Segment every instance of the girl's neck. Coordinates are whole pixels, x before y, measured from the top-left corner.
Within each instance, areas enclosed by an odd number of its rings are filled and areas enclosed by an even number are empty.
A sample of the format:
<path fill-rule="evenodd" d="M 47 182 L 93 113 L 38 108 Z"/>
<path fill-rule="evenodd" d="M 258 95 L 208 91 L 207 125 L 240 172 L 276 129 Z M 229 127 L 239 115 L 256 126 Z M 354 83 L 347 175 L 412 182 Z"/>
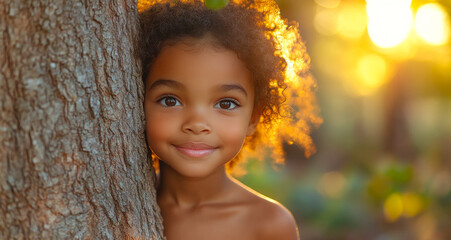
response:
<path fill-rule="evenodd" d="M 174 204 L 180 207 L 192 208 L 204 204 L 213 203 L 219 200 L 224 200 L 224 194 L 232 183 L 226 172 L 224 167 L 205 177 L 201 178 L 191 178 L 179 174 L 170 167 L 161 162 L 160 163 L 160 176 L 158 190 L 158 199 L 170 204 Z"/>

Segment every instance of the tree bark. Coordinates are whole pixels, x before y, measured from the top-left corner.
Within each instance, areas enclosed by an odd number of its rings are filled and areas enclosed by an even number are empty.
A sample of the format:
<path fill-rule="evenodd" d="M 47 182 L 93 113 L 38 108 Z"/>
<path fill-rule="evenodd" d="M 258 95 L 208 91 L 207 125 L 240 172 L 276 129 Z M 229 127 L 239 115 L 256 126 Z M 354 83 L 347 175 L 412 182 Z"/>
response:
<path fill-rule="evenodd" d="M 136 1 L 126 0 L 100 0 L 96 1 L 66 0 L 0 0 L 0 239 L 163 239 L 162 221 L 156 201 L 156 195 L 154 187 L 155 177 L 145 140 L 145 130 L 143 106 L 144 88 L 141 78 L 141 68 L 135 50 L 138 31 Z"/>

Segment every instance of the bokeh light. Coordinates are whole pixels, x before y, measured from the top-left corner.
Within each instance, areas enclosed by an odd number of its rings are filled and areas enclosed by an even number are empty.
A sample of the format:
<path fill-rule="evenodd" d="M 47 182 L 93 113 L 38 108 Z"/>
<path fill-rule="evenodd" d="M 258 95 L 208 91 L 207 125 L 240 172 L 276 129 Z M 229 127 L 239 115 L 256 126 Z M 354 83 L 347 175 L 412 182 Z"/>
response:
<path fill-rule="evenodd" d="M 357 72 L 357 76 L 355 89 L 358 93 L 362 95 L 366 95 L 370 94 L 374 92 L 387 82 L 388 78 L 388 66 L 384 58 L 379 55 L 375 54 L 367 54 L 358 61 L 356 70 Z"/>
<path fill-rule="evenodd" d="M 437 233 L 437 219 L 434 215 L 430 214 L 424 214 L 418 218 L 415 224 L 412 228 L 416 235 L 418 240 L 423 240 L 440 239 L 440 238 Z"/>
<path fill-rule="evenodd" d="M 450 32 L 450 20 L 448 15 L 444 8 L 440 5 L 436 3 L 430 3 L 424 5 L 419 8 L 416 14 L 415 21 L 415 29 L 418 35 L 426 42 L 432 45 L 441 45 L 447 43 L 449 38 Z"/>
<path fill-rule="evenodd" d="M 387 199 L 385 200 L 384 205 L 384 214 L 388 222 L 393 222 L 397 220 L 402 216 L 403 210 L 403 204 L 401 195 L 398 193 L 394 193 L 390 195 L 389 195 Z"/>
<path fill-rule="evenodd" d="M 398 193 L 393 193 L 388 196 L 384 203 L 384 214 L 388 222 L 393 222 L 397 220 L 402 216 L 407 217 L 414 217 L 418 215 L 423 208 L 423 202 L 420 196 L 418 194 L 407 192 L 402 194 Z"/>
<path fill-rule="evenodd" d="M 411 30 L 412 21 L 412 12 L 410 8 L 411 0 L 367 0 L 368 28 L 368 33 L 372 41 L 378 46 L 384 48 L 390 48 L 398 45 L 407 37 Z"/>
<path fill-rule="evenodd" d="M 419 214 L 423 207 L 423 203 L 421 197 L 418 195 L 414 193 L 407 192 L 402 195 L 402 197 L 404 208 L 404 215 L 407 217 L 414 217 Z"/>
<path fill-rule="evenodd" d="M 341 36 L 352 39 L 357 39 L 361 37 L 364 33 L 366 28 L 367 17 L 364 10 L 365 8 L 364 4 L 350 3 L 341 5 L 338 17 L 338 29 Z"/>
<path fill-rule="evenodd" d="M 280 0 L 282 14 L 298 22 L 312 60 L 312 71 L 318 82 L 318 97 L 324 122 L 314 137 L 319 151 L 309 159 L 302 158 L 303 152 L 296 150 L 296 145 L 285 144 L 287 151 L 286 165 L 274 170 L 267 164 L 266 174 L 252 174 L 250 170 L 245 179 L 256 187 L 265 185 L 262 189 L 276 199 L 286 203 L 301 226 L 301 234 L 307 239 L 335 240 L 340 239 L 451 239 L 451 173 L 451 74 L 451 35 L 445 43 L 435 45 L 422 39 L 418 30 L 419 22 L 432 20 L 433 16 L 421 20 L 421 13 L 428 2 L 447 13 L 440 23 L 425 29 L 434 32 L 425 34 L 432 37 L 437 26 L 448 25 L 438 33 L 445 34 L 449 29 L 451 6 L 448 0 L 343 0 L 330 4 L 320 1 Z"/>
<path fill-rule="evenodd" d="M 342 193 L 343 192 L 346 181 L 345 177 L 341 173 L 334 171 L 330 172 L 328 172 L 323 175 L 320 180 L 317 187 L 318 191 L 322 194 L 326 196 L 334 198 L 339 197 Z"/>
<path fill-rule="evenodd" d="M 440 171 L 434 178 L 434 180 L 432 184 L 432 190 L 435 194 L 440 196 L 444 196 L 450 192 L 451 190 L 451 176 L 450 172 L 446 171 Z"/>
<path fill-rule="evenodd" d="M 314 20 L 314 26 L 317 31 L 321 34 L 326 35 L 324 36 L 329 36 L 333 35 L 337 33 L 339 29 L 339 24 L 338 19 L 339 15 L 335 10 L 319 7 L 318 7 L 316 11 L 315 17 Z"/>

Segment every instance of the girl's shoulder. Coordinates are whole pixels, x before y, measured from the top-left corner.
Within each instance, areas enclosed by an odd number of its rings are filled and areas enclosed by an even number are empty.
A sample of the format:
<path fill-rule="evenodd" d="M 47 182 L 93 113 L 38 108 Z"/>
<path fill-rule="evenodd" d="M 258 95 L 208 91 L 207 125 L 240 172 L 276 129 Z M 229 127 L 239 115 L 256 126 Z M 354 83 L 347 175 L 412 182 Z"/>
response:
<path fill-rule="evenodd" d="M 268 239 L 295 240 L 299 239 L 298 228 L 295 220 L 290 211 L 281 204 L 276 201 L 269 198 L 236 181 L 237 189 L 239 193 L 239 197 L 244 214 L 245 213 L 249 227 L 257 230 L 258 238 L 262 240 Z"/>

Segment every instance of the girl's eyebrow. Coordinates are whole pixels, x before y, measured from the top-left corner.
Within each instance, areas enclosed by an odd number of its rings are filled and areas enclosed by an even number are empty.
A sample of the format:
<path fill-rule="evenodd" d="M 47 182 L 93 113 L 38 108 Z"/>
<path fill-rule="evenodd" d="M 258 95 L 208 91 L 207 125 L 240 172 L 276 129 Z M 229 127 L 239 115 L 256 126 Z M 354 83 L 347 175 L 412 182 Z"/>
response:
<path fill-rule="evenodd" d="M 168 79 L 159 79 L 154 82 L 151 85 L 148 90 L 149 91 L 159 86 L 166 86 L 179 89 L 185 89 L 186 87 L 181 83 L 177 81 Z M 222 85 L 218 87 L 219 91 L 224 91 L 224 92 L 233 90 L 237 90 L 241 92 L 246 96 L 248 95 L 247 92 L 241 85 L 237 84 L 225 84 L 227 85 Z"/>
<path fill-rule="evenodd" d="M 219 88 L 220 91 L 225 91 L 238 90 L 242 92 L 247 98 L 247 93 L 245 89 L 241 86 L 237 84 L 232 84 L 228 85 L 221 85 Z"/>
<path fill-rule="evenodd" d="M 166 86 L 179 89 L 185 89 L 185 86 L 181 83 L 177 81 L 168 79 L 159 79 L 152 83 L 148 90 L 150 91 L 151 90 L 159 86 Z"/>

